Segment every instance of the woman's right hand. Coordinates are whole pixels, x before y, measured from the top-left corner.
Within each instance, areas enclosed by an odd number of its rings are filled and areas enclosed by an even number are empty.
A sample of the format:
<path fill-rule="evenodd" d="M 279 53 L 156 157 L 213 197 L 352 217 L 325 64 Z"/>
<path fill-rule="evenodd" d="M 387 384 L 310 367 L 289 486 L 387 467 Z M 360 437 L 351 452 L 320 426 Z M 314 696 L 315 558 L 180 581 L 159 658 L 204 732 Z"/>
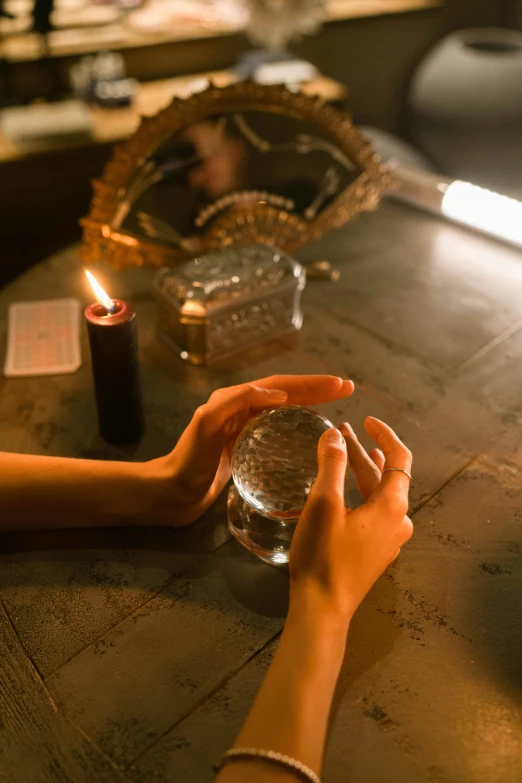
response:
<path fill-rule="evenodd" d="M 372 452 L 370 457 L 359 443 L 351 427 L 344 423 L 340 429 L 330 429 L 321 436 L 318 447 L 319 471 L 296 529 L 290 552 L 291 606 L 300 605 L 304 611 L 317 610 L 336 624 L 348 624 L 357 607 L 380 575 L 397 556 L 401 547 L 412 535 L 413 525 L 407 515 L 408 507 L 409 477 L 400 471 L 383 472 L 385 467 L 396 467 L 411 471 L 412 455 L 389 426 L 370 416 L 365 422 L 365 429 L 380 447 Z M 346 509 L 344 503 L 344 485 L 348 462 L 353 471 L 366 502 L 355 510 Z"/>

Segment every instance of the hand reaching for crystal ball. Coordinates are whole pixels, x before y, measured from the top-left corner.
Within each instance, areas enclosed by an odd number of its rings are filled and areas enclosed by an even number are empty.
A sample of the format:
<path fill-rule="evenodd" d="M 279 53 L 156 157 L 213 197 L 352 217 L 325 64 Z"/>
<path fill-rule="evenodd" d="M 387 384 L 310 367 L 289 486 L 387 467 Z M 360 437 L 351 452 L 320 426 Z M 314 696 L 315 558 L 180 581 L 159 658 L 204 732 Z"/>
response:
<path fill-rule="evenodd" d="M 231 478 L 231 456 L 236 439 L 247 423 L 264 410 L 286 405 L 311 406 L 345 398 L 353 393 L 354 383 L 334 376 L 318 375 L 279 375 L 217 390 L 210 397 L 206 403 L 198 408 L 175 448 L 170 454 L 147 463 L 147 471 L 156 487 L 157 500 L 152 515 L 160 524 L 185 525 L 200 517 L 213 502 Z"/>
<path fill-rule="evenodd" d="M 237 489 L 245 501 L 259 513 L 266 517 L 283 520 L 295 520 L 300 516 L 318 471 L 317 448 L 320 437 L 325 431 L 333 426 L 327 419 L 313 411 L 295 405 L 266 410 L 250 421 L 239 435 L 232 456 L 232 476 Z"/>
<path fill-rule="evenodd" d="M 339 429 L 330 429 L 321 437 L 318 448 L 319 471 L 292 539 L 289 562 L 291 583 L 290 604 L 298 605 L 300 615 L 318 610 L 321 616 L 339 627 L 347 625 L 361 601 L 384 570 L 396 557 L 413 532 L 412 522 L 407 515 L 412 454 L 387 424 L 372 417 L 366 417 L 365 431 L 380 447 L 367 454 L 350 425 L 344 422 Z M 366 501 L 355 509 L 346 508 L 344 497 L 345 475 L 349 466 Z"/>

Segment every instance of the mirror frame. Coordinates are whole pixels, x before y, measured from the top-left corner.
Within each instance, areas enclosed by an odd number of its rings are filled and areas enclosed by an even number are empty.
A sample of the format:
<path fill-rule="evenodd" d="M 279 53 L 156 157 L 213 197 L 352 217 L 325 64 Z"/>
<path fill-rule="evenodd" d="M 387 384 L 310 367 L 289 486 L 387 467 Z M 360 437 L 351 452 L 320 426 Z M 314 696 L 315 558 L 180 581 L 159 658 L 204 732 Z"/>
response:
<path fill-rule="evenodd" d="M 83 239 L 80 255 L 88 263 L 104 260 L 116 268 L 145 265 L 155 267 L 170 266 L 195 255 L 111 228 L 124 194 L 136 170 L 165 142 L 174 134 L 215 114 L 238 111 L 261 111 L 282 114 L 307 122 L 329 139 L 361 170 L 359 176 L 309 223 L 293 213 L 264 205 L 262 217 L 263 223 L 273 226 L 273 237 L 255 234 L 255 215 L 242 216 L 243 231 L 247 223 L 250 232 L 245 241 L 267 241 L 290 253 L 321 236 L 328 230 L 342 226 L 360 212 L 376 209 L 383 193 L 393 186 L 393 177 L 368 142 L 351 122 L 348 116 L 318 97 L 293 92 L 280 85 L 267 86 L 248 81 L 220 88 L 210 84 L 208 88 L 185 99 L 174 98 L 172 103 L 155 115 L 143 118 L 136 132 L 126 141 L 116 146 L 101 178 L 93 182 L 93 194 L 88 215 L 80 221 L 83 228 Z M 219 225 L 202 236 L 198 254 L 234 243 L 233 229 L 218 220 Z"/>

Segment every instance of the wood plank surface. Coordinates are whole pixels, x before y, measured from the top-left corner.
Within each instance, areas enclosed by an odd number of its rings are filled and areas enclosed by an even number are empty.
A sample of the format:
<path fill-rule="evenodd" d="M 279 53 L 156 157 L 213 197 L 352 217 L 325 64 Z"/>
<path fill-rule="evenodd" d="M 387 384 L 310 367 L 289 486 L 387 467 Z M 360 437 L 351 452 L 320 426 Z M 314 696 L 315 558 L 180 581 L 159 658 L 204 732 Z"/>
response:
<path fill-rule="evenodd" d="M 321 250 L 330 261 L 342 263 L 345 279 L 342 285 L 332 288 L 328 298 L 330 315 L 346 319 L 402 350 L 407 349 L 423 360 L 453 371 L 473 354 L 521 319 L 522 281 L 520 251 L 453 224 L 396 203 L 390 203 L 375 216 L 366 213 L 344 230 L 346 242 L 333 232 L 321 242 Z M 304 254 L 317 252 L 310 246 Z"/>
<path fill-rule="evenodd" d="M 118 272 L 99 266 L 98 275 L 111 295 L 132 300 L 137 309 L 148 428 L 141 445 L 130 451 L 107 446 L 97 436 L 86 336 L 82 335 L 83 366 L 76 375 L 35 379 L 0 379 L 0 449 L 110 459 L 149 459 L 170 450 L 197 407 L 213 389 L 279 372 L 328 372 L 354 377 L 358 387 L 352 399 L 320 407 L 335 423 L 347 418 L 361 434 L 365 415 L 377 415 L 392 424 L 414 452 L 412 495 L 415 535 L 395 566 L 380 580 L 355 617 L 335 704 L 324 778 L 338 783 L 514 783 L 522 778 L 520 649 L 522 458 L 520 372 L 522 353 L 522 253 L 401 205 L 384 203 L 377 213 L 364 216 L 300 253 L 303 260 L 327 258 L 342 271 L 339 284 L 309 281 L 303 297 L 304 325 L 300 335 L 268 344 L 207 369 L 183 365 L 154 337 L 156 308 L 149 291 L 154 272 L 144 269 Z M 52 697 L 60 713 L 42 708 L 24 729 L 34 780 L 48 782 L 48 755 L 41 743 L 60 749 L 64 732 L 81 755 L 59 761 L 71 780 L 97 780 L 118 770 L 136 783 L 213 780 L 212 765 L 233 739 L 274 651 L 287 604 L 286 574 L 258 562 L 228 538 L 223 497 L 203 520 L 185 532 L 149 529 L 4 535 L 0 542 L 0 590 L 15 630 L 4 621 L 0 655 L 6 667 L 12 654 L 28 676 L 19 680 L 4 667 L 6 680 L 16 684 L 20 700 Z M 30 271 L 0 292 L 0 363 L 3 359 L 8 303 L 57 296 L 78 296 L 86 305 L 89 300 L 75 251 L 67 250 Z M 17 762 L 24 752 L 16 741 L 9 750 L 0 734 L 9 783 L 33 780 Z M 347 492 L 351 504 L 360 501 L 351 480 Z M 86 772 L 76 773 L 80 756 Z"/>
<path fill-rule="evenodd" d="M 340 783 L 347 780 L 428 781 L 518 783 L 522 769 L 522 725 L 520 651 L 522 644 L 522 625 L 519 617 L 522 570 L 520 524 L 522 516 L 522 462 L 498 464 L 485 457 L 473 463 L 414 516 L 415 535 L 395 566 L 379 581 L 357 613 L 350 630 L 348 649 L 336 696 L 323 779 Z M 213 780 L 212 764 L 233 740 L 244 716 L 243 700 L 252 701 L 276 647 L 272 644 L 138 759 L 128 771 L 134 780 L 158 783 L 182 783 L 192 772 L 202 783 Z"/>
<path fill-rule="evenodd" d="M 32 534 L 29 542 L 24 535 L 9 534 L 2 537 L 3 556 L 0 566 L 0 592 L 15 624 L 40 673 L 46 677 L 84 649 L 93 644 L 111 629 L 148 602 L 182 573 L 191 569 L 195 561 L 216 549 L 229 539 L 223 498 L 195 525 L 183 530 L 152 529 L 75 531 Z"/>
<path fill-rule="evenodd" d="M 32 665 L 3 607 L 0 602 L 0 778 L 7 783 L 14 781 L 26 781 L 32 783 L 91 783 L 95 780 L 101 783 L 124 783 L 127 779 L 71 722 L 58 707 L 52 695 Z"/>
<path fill-rule="evenodd" d="M 179 575 L 169 587 L 48 679 L 48 685 L 57 700 L 105 753 L 124 767 L 195 707 L 210 692 L 272 639 L 281 629 L 286 609 L 288 588 L 286 575 L 251 559 L 250 567 L 246 567 L 243 549 L 234 541 L 189 571 Z"/>

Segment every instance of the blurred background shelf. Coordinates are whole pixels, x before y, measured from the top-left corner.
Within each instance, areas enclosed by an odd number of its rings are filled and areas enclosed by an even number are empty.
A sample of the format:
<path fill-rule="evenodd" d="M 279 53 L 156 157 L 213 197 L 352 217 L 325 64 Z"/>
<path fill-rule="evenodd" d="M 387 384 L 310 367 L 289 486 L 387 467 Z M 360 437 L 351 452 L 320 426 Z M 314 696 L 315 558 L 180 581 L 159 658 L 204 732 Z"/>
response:
<path fill-rule="evenodd" d="M 141 117 L 153 115 L 169 104 L 174 97 L 187 97 L 195 88 L 200 89 L 210 81 L 218 86 L 226 86 L 238 79 L 233 70 L 222 70 L 140 84 L 133 104 L 130 108 L 117 109 L 89 108 L 92 129 L 89 139 L 76 136 L 51 139 L 37 138 L 29 144 L 16 143 L 0 131 L 0 190 L 3 208 L 0 214 L 0 228 L 3 239 L 3 255 L 0 261 L 0 281 L 4 281 L 23 271 L 42 256 L 79 237 L 78 219 L 87 213 L 91 192 L 91 180 L 100 175 L 104 163 L 109 157 L 114 144 L 129 137 L 139 125 Z M 319 76 L 301 86 L 302 91 L 342 105 L 348 93 L 345 86 L 329 77 Z"/>
<path fill-rule="evenodd" d="M 141 81 L 149 81 L 183 75 L 229 68 L 251 46 L 240 25 L 220 22 L 208 27 L 195 23 L 172 24 L 160 31 L 143 33 L 128 26 L 128 12 L 123 12 L 119 6 L 106 6 L 80 5 L 79 0 L 57 0 L 57 9 L 52 18 L 57 29 L 46 36 L 45 51 L 41 37 L 31 32 L 8 33 L 10 25 L 29 29 L 31 24 L 30 12 L 31 4 L 26 0 L 6 0 L 6 10 L 13 4 L 19 8 L 25 8 L 25 16 L 14 20 L 0 20 L 0 27 L 5 37 L 0 43 L 0 53 L 8 67 L 12 92 L 26 100 L 47 96 L 55 84 L 67 85 L 70 67 L 82 56 L 110 48 L 123 54 L 128 75 Z M 330 34 L 337 35 L 350 24 L 384 20 L 436 12 L 444 4 L 439 0 L 330 0 L 327 21 L 319 35 L 324 42 Z M 297 41 L 297 48 L 307 50 L 314 37 Z M 43 70 L 40 60 L 45 53 L 49 65 Z M 83 22 L 73 27 L 67 27 L 75 18 Z M 96 23 L 97 14 L 101 11 L 100 20 Z"/>
<path fill-rule="evenodd" d="M 105 46 L 117 50 L 154 47 L 161 44 L 203 39 L 221 38 L 241 31 L 242 25 L 219 20 L 208 26 L 190 21 L 179 22 L 170 29 L 141 32 L 127 24 L 129 12 L 116 5 L 90 5 L 81 0 L 57 0 L 56 8 L 51 19 L 56 29 L 48 35 L 49 54 L 56 57 L 73 57 L 91 53 Z M 31 32 L 31 0 L 6 0 L 4 8 L 15 16 L 14 20 L 0 19 L 0 33 L 6 36 L 0 49 L 3 56 L 10 62 L 31 62 L 41 57 L 41 43 L 38 36 Z M 329 0 L 326 23 L 422 10 L 442 6 L 442 0 Z"/>
<path fill-rule="evenodd" d="M 6 36 L 7 22 L 2 22 L 4 66 L 13 92 L 21 104 L 48 94 L 53 77 L 67 88 L 70 68 L 82 55 L 108 47 L 121 51 L 128 74 L 142 84 L 134 108 L 127 110 L 92 110 L 92 138 L 25 150 L 6 138 L 0 139 L 0 229 L 4 242 L 0 270 L 0 279 L 9 278 L 64 244 L 79 237 L 78 219 L 87 212 L 91 191 L 90 179 L 99 176 L 115 142 L 130 134 L 143 114 L 154 113 L 176 95 L 188 91 L 196 76 L 210 72 L 231 73 L 241 56 L 253 48 L 243 31 L 223 24 L 208 30 L 197 26 L 169 29 L 160 34 L 146 35 L 129 31 L 119 9 L 112 6 L 89 6 L 76 0 L 56 0 L 58 6 L 53 22 L 59 28 L 49 35 L 50 55 L 45 64 L 39 58 L 39 37 L 27 32 L 30 6 L 27 0 L 5 0 L 7 9 L 18 3 L 17 9 L 25 10 L 25 22 L 18 21 L 19 33 Z M 510 26 L 520 23 L 520 6 L 513 0 L 330 0 L 328 20 L 317 34 L 292 43 L 292 54 L 313 64 L 324 77 L 322 89 L 339 84 L 347 98 L 347 107 L 357 123 L 373 126 L 404 137 L 407 133 L 406 93 L 413 72 L 429 48 L 448 32 L 467 26 Z M 60 27 L 69 24 L 72 10 L 79 20 L 73 30 Z M 99 14 L 106 14 L 103 25 Z"/>
<path fill-rule="evenodd" d="M 179 77 L 140 84 L 131 107 L 109 109 L 98 107 L 87 107 L 92 129 L 88 139 L 77 136 L 50 139 L 44 138 L 37 138 L 30 143 L 17 142 L 7 136 L 1 129 L 1 112 L 0 116 L 0 164 L 25 158 L 49 153 L 55 156 L 61 149 L 70 151 L 73 147 L 80 147 L 113 144 L 128 138 L 138 127 L 141 117 L 152 116 L 168 105 L 174 97 L 183 98 L 191 94 L 196 88 L 200 89 L 210 83 L 220 87 L 224 87 L 236 81 L 237 77 L 232 70 L 224 70 Z M 311 95 L 316 95 L 330 102 L 342 103 L 347 95 L 347 88 L 340 83 L 327 77 L 320 76 L 302 85 L 302 91 Z"/>

